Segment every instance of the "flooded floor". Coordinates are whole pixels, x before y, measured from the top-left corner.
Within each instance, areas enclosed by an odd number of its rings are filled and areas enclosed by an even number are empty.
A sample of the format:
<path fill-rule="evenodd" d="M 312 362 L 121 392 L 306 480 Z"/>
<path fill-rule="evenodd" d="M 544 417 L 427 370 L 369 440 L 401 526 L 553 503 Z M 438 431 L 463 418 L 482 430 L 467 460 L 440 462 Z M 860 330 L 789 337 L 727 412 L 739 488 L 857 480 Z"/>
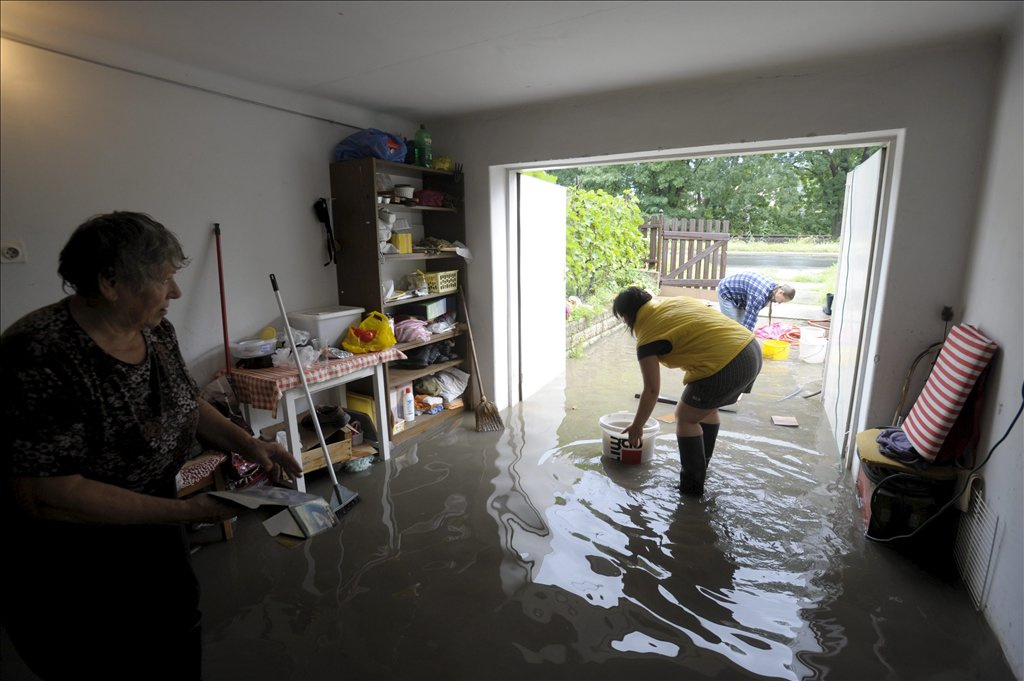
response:
<path fill-rule="evenodd" d="M 472 411 L 459 426 L 357 474 L 338 474 L 342 484 L 359 492 L 361 500 L 336 528 L 289 549 L 269 537 L 253 515 L 241 517 L 234 540 L 206 545 L 193 555 L 203 590 L 205 679 L 216 680 L 439 679 L 1013 679 L 997 642 L 954 574 L 930 568 L 889 546 L 866 541 L 850 478 L 842 472 L 822 415 L 820 393 L 821 367 L 792 359 L 766 362 L 758 382 L 733 413 L 725 413 L 703 500 L 680 497 L 674 425 L 662 422 L 650 463 L 629 466 L 603 458 L 599 417 L 614 411 L 634 411 L 641 383 L 630 339 L 618 332 L 589 349 L 585 358 L 568 361 L 567 373 L 526 403 L 503 413 L 504 432 L 476 433 Z M 330 478 L 321 472 L 308 479 L 310 491 L 328 496 Z M 662 394 L 675 396 L 681 388 L 680 374 L 665 372 Z M 796 416 L 797 428 L 773 426 L 771 415 Z M 671 414 L 672 406 L 661 404 L 654 416 Z"/>

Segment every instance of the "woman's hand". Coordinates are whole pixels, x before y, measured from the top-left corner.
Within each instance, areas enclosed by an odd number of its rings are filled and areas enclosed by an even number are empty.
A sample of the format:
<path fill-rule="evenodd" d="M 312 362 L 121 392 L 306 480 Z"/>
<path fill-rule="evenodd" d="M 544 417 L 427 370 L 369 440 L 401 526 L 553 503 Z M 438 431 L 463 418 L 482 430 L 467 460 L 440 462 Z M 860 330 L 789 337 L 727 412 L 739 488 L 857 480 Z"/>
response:
<path fill-rule="evenodd" d="M 188 516 L 193 523 L 215 523 L 230 519 L 239 514 L 239 507 L 221 500 L 208 494 L 198 494 L 184 501 L 189 505 Z"/>
<path fill-rule="evenodd" d="M 623 434 L 628 434 L 628 440 L 630 448 L 640 448 L 642 445 L 642 441 L 644 426 L 644 421 L 631 423 L 623 432 Z"/>
<path fill-rule="evenodd" d="M 217 450 L 228 452 L 236 452 L 246 459 L 263 467 L 274 482 L 289 482 L 302 475 L 302 466 L 284 447 L 275 442 L 267 442 L 253 437 L 226 418 L 205 400 L 198 400 L 200 417 L 197 436 L 203 444 Z"/>
<path fill-rule="evenodd" d="M 638 360 L 644 385 L 634 419 L 630 426 L 622 431 L 624 434 L 628 433 L 630 447 L 637 448 L 641 446 L 644 427 L 648 418 L 651 416 L 660 394 L 660 365 L 657 356 L 651 355 Z"/>
<path fill-rule="evenodd" d="M 303 475 L 302 466 L 291 454 L 288 450 L 276 442 L 269 442 L 253 438 L 245 452 L 240 452 L 246 458 L 261 465 L 267 472 L 271 479 L 275 482 L 289 482 Z"/>

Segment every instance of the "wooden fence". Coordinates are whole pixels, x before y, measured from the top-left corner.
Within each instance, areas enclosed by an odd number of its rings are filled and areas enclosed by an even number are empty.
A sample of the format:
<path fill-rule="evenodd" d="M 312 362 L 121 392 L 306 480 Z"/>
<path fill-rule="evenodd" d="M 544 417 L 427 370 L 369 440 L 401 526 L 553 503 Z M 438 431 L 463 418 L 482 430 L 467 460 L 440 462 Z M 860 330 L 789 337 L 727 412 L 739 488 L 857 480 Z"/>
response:
<path fill-rule="evenodd" d="M 669 218 L 660 213 L 646 216 L 640 228 L 648 240 L 649 247 L 648 256 L 645 261 L 648 268 L 659 272 L 660 286 L 671 286 L 714 289 L 725 274 L 730 222 L 726 220 Z"/>

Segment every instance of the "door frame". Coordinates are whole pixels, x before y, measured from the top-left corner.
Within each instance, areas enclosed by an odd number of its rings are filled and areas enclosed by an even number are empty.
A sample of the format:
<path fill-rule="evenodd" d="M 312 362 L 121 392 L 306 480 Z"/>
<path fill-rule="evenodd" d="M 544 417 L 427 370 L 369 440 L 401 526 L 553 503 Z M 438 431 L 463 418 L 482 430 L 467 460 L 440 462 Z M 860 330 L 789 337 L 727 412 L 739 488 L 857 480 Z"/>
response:
<path fill-rule="evenodd" d="M 851 406 L 854 415 L 850 432 L 859 432 L 867 426 L 862 421 L 868 410 L 861 403 L 866 395 L 872 394 L 872 376 L 868 368 L 877 360 L 880 338 L 875 318 L 884 311 L 886 274 L 890 267 L 890 256 L 906 132 L 904 128 L 866 132 L 685 148 L 504 164 L 490 167 L 490 191 L 492 202 L 497 202 L 493 216 L 504 216 L 493 226 L 494 244 L 504 244 L 505 259 L 494 258 L 495 264 L 501 263 L 506 271 L 493 273 L 496 282 L 504 280 L 506 296 L 494 291 L 494 322 L 495 338 L 507 334 L 508 344 L 490 358 L 496 386 L 507 385 L 507 405 L 517 404 L 519 313 L 517 250 L 519 214 L 515 174 L 525 170 L 543 170 L 590 165 L 607 165 L 637 162 L 676 160 L 725 155 L 777 153 L 788 151 L 851 147 L 882 146 L 886 148 L 870 269 L 866 284 L 866 306 L 873 314 L 865 317 L 861 332 L 862 352 L 855 368 L 858 394 Z M 848 469 L 855 457 L 844 457 L 844 465 Z"/>

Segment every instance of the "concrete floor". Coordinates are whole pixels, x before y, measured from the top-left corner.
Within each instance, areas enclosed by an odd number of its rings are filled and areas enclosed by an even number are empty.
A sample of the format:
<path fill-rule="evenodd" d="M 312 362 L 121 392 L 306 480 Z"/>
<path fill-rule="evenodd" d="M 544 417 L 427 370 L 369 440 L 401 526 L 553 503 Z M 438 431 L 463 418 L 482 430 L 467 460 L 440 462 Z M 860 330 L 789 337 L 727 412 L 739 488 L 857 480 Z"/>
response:
<path fill-rule="evenodd" d="M 998 644 L 949 566 L 930 567 L 909 552 L 865 540 L 851 480 L 841 469 L 821 411 L 820 395 L 804 398 L 820 385 L 822 367 L 791 359 L 767 362 L 753 391 L 724 420 L 703 500 L 679 497 L 678 460 L 672 424 L 662 423 L 650 463 L 626 466 L 603 457 L 598 419 L 614 411 L 633 411 L 641 384 L 630 338 L 619 332 L 597 343 L 536 397 L 504 413 L 504 431 L 477 434 L 472 413 L 449 431 L 339 480 L 362 497 L 336 528 L 289 549 L 268 536 L 253 514 L 239 518 L 235 540 L 204 545 L 193 556 L 203 589 L 205 677 L 208 681 L 358 679 L 1013 679 Z M 322 472 L 307 479 L 310 491 L 328 496 L 330 478 Z M 662 394 L 679 393 L 681 376 L 666 371 Z M 771 415 L 796 416 L 796 429 L 772 425 Z M 655 416 L 670 414 L 673 407 L 659 404 Z"/>

